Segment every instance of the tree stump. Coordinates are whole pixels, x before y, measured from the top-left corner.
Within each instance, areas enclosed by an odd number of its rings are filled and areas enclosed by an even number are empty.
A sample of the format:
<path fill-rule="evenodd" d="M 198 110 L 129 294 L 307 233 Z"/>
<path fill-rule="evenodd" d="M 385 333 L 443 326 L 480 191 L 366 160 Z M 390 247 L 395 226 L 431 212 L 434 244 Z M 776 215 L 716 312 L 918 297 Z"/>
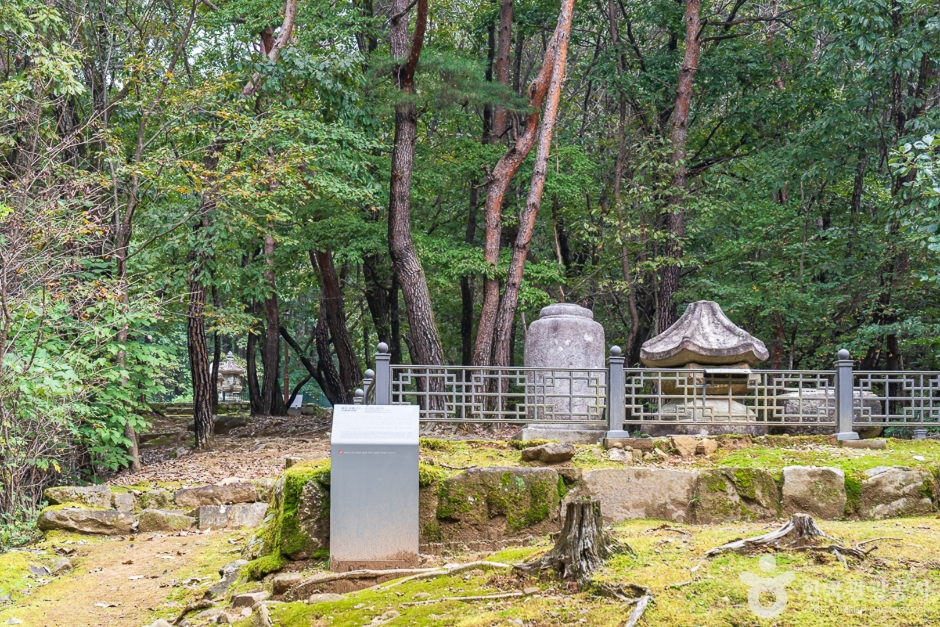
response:
<path fill-rule="evenodd" d="M 590 581 L 591 575 L 602 565 L 603 561 L 620 548 L 603 529 L 600 502 L 593 497 L 581 497 L 567 504 L 564 525 L 559 537 L 550 553 L 540 559 L 517 566 L 518 570 L 528 573 L 551 570 L 557 573 L 563 580 L 576 582 L 582 586 Z"/>
<path fill-rule="evenodd" d="M 738 551 L 757 548 L 770 547 L 802 548 L 815 545 L 820 539 L 833 539 L 819 528 L 811 516 L 802 513 L 798 513 L 791 516 L 790 520 L 777 530 L 767 534 L 747 539 L 734 541 L 707 551 L 706 556 L 714 556 L 726 551 Z"/>

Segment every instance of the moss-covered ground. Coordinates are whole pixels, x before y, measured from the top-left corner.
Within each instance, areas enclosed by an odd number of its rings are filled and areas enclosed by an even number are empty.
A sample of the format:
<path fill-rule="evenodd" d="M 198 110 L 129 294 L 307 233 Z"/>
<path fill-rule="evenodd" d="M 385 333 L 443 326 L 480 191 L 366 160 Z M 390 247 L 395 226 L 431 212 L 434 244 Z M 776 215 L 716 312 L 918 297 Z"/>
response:
<path fill-rule="evenodd" d="M 666 458 L 639 463 L 646 466 L 729 467 L 752 468 L 781 472 L 783 467 L 791 465 L 807 465 L 840 467 L 849 475 L 858 475 L 866 470 L 879 466 L 904 466 L 934 469 L 940 468 L 940 440 L 919 440 L 887 439 L 887 448 L 882 450 L 846 448 L 828 443 L 828 438 L 821 436 L 770 436 L 745 439 L 723 436 L 718 436 L 719 449 L 709 457 L 699 456 L 685 460 L 670 454 Z M 468 467 L 507 466 L 540 466 L 540 462 L 522 462 L 519 449 L 522 443 L 480 440 L 463 440 L 457 441 L 421 439 L 421 458 L 428 463 L 432 462 L 449 474 L 455 474 Z M 600 445 L 576 445 L 576 454 L 570 464 L 584 470 L 622 467 L 632 464 L 608 459 L 608 452 Z M 668 443 L 658 445 L 668 455 Z"/>
<path fill-rule="evenodd" d="M 624 553 L 609 560 L 596 578 L 611 585 L 633 583 L 648 586 L 656 597 L 639 624 L 644 627 L 727 627 L 738 626 L 815 627 L 849 627 L 877 625 L 933 625 L 940 622 L 940 545 L 935 541 L 940 522 L 934 517 L 875 522 L 821 522 L 822 528 L 849 546 L 865 540 L 885 537 L 896 538 L 868 544 L 878 546 L 865 561 L 849 560 L 849 569 L 829 553 L 776 552 L 746 555 L 726 554 L 710 559 L 703 557 L 708 549 L 737 538 L 766 533 L 768 525 L 742 523 L 709 527 L 683 526 L 684 534 L 665 528 L 657 521 L 632 521 L 615 526 L 615 535 L 635 548 L 636 556 Z M 389 625 L 480 627 L 582 625 L 611 627 L 623 625 L 631 609 L 626 604 L 591 590 L 577 592 L 550 579 L 522 579 L 507 573 L 478 570 L 427 581 L 417 581 L 347 594 L 342 601 L 316 604 L 292 603 L 271 607 L 274 624 L 283 627 Z M 750 576 L 765 578 L 785 577 L 786 601 L 779 616 L 761 619 L 748 604 L 751 585 L 741 579 Z M 520 590 L 536 585 L 540 592 L 523 597 L 467 602 L 438 600 L 444 597 L 486 595 Z M 543 547 L 511 549 L 489 556 L 491 560 L 515 563 L 547 550 Z M 768 608 L 775 600 L 766 593 L 757 599 Z M 773 570 L 764 571 L 770 565 L 763 554 L 775 558 Z"/>

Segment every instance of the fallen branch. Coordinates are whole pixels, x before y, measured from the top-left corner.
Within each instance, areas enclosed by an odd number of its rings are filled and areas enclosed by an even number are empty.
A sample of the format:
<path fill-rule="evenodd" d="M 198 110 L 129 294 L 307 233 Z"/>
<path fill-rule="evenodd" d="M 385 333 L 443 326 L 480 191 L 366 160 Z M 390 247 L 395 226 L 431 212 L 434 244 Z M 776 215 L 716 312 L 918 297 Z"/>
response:
<path fill-rule="evenodd" d="M 460 596 L 450 597 L 443 597 L 439 599 L 431 599 L 423 601 L 407 602 L 399 604 L 404 607 L 427 605 L 451 601 L 460 601 L 465 602 L 513 598 L 524 596 L 524 593 L 520 591 L 514 591 L 514 592 L 493 594 L 489 595 Z"/>
<path fill-rule="evenodd" d="M 665 524 L 660 525 L 660 526 L 647 530 L 647 533 L 663 530 L 664 531 L 669 531 L 689 536 L 693 535 L 688 531 L 682 529 L 669 526 Z"/>
<path fill-rule="evenodd" d="M 394 587 L 413 580 L 431 578 L 452 575 L 459 572 L 476 568 L 489 568 L 512 569 L 513 565 L 504 563 L 485 561 L 476 561 L 447 568 L 447 567 L 432 569 L 428 569 L 377 587 L 386 588 Z"/>

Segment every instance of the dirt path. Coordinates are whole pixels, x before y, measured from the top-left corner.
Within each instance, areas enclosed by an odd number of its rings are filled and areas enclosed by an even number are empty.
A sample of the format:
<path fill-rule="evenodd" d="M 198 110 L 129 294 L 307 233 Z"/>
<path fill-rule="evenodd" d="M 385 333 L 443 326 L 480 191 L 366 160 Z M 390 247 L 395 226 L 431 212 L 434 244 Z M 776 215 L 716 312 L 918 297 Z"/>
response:
<path fill-rule="evenodd" d="M 329 418 L 304 416 L 250 418 L 248 424 L 224 435 L 214 436 L 209 450 L 193 453 L 186 443 L 191 436 L 186 430 L 186 422 L 163 420 L 154 428 L 179 434 L 173 441 L 156 446 L 142 445 L 141 450 L 142 472 L 136 473 L 122 472 L 110 478 L 108 485 L 137 485 L 152 482 L 179 482 L 185 484 L 215 483 L 228 478 L 254 479 L 266 477 L 275 477 L 284 470 L 286 457 L 298 457 L 308 459 L 321 459 L 329 456 Z"/>
<path fill-rule="evenodd" d="M 54 550 L 76 550 L 69 558 L 74 566 L 72 572 L 56 577 L 38 576 L 22 568 L 18 583 L 32 586 L 21 599 L 15 594 L 13 606 L 0 606 L 0 624 L 18 624 L 24 627 L 140 627 L 160 617 L 173 620 L 181 608 L 202 596 L 204 591 L 219 580 L 218 569 L 223 565 L 238 558 L 247 533 L 210 532 L 188 534 L 184 536 L 111 538 L 52 534 L 29 557 L 28 564 L 51 566 L 59 556 Z"/>

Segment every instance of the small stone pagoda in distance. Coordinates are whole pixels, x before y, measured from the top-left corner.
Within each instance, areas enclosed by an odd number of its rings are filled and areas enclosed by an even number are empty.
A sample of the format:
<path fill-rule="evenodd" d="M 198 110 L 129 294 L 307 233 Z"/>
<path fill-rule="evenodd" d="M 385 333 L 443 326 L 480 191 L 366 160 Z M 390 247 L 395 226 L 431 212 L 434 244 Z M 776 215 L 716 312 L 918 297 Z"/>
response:
<path fill-rule="evenodd" d="M 643 344 L 640 353 L 641 361 L 649 368 L 677 368 L 676 375 L 664 374 L 660 385 L 662 395 L 683 397 L 665 403 L 659 407 L 659 416 L 666 424 L 644 430 L 696 434 L 704 432 L 712 434 L 745 430 L 754 433 L 763 427 L 740 428 L 740 423 L 756 422 L 756 413 L 743 404 L 732 399 L 732 394 L 743 394 L 756 383 L 750 375 L 750 368 L 769 358 L 765 344 L 731 322 L 714 301 L 699 301 L 690 304 L 681 317 L 665 331 Z M 695 421 L 726 421 L 739 425 L 718 426 L 696 427 Z"/>

